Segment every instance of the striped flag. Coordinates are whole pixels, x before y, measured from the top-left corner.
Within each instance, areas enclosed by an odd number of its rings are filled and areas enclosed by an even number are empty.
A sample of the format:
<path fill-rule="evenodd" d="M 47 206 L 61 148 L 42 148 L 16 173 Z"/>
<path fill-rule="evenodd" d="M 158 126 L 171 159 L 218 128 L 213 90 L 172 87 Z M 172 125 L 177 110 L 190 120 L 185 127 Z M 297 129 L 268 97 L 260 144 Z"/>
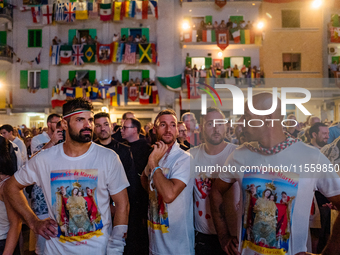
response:
<path fill-rule="evenodd" d="M 84 20 L 88 19 L 87 4 L 87 2 L 77 2 L 76 5 L 75 13 L 77 21 L 78 20 Z"/>
<path fill-rule="evenodd" d="M 79 66 L 84 64 L 84 63 L 83 59 L 84 55 L 82 52 L 83 48 L 83 45 L 72 45 L 73 51 L 73 61 L 74 65 Z"/>
<path fill-rule="evenodd" d="M 31 7 L 32 16 L 33 20 L 33 23 L 40 23 L 40 7 L 36 6 L 37 7 Z"/>
<path fill-rule="evenodd" d="M 135 64 L 136 62 L 136 44 L 126 44 L 125 49 L 124 63 L 129 64 Z"/>
<path fill-rule="evenodd" d="M 89 18 L 97 18 L 98 16 L 98 4 L 95 2 L 88 2 L 88 8 Z"/>
<path fill-rule="evenodd" d="M 60 46 L 58 45 L 52 45 L 52 49 L 51 64 L 53 65 L 57 65 L 59 64 L 60 54 Z"/>
<path fill-rule="evenodd" d="M 237 30 L 233 33 L 232 33 L 234 41 L 234 43 L 240 43 L 240 30 Z"/>
<path fill-rule="evenodd" d="M 129 17 L 129 13 L 130 1 L 126 1 L 125 4 L 125 17 Z"/>
<path fill-rule="evenodd" d="M 119 43 L 118 42 L 114 42 L 113 45 L 113 51 L 112 58 L 112 62 L 116 62 L 117 58 L 117 52 L 119 47 Z"/>
<path fill-rule="evenodd" d="M 58 3 L 57 5 L 56 3 L 55 17 L 55 21 L 64 21 L 64 3 Z"/>
<path fill-rule="evenodd" d="M 107 21 L 111 20 L 112 11 L 111 8 L 111 3 L 107 4 L 100 4 L 100 20 L 103 21 Z"/>
<path fill-rule="evenodd" d="M 136 2 L 134 1 L 130 1 L 129 4 L 129 17 L 134 18 L 136 14 Z"/>
<path fill-rule="evenodd" d="M 151 9 L 153 15 L 157 20 L 158 18 L 158 10 L 157 1 L 152 1 L 154 0 L 150 1 L 149 0 L 149 5 Z"/>

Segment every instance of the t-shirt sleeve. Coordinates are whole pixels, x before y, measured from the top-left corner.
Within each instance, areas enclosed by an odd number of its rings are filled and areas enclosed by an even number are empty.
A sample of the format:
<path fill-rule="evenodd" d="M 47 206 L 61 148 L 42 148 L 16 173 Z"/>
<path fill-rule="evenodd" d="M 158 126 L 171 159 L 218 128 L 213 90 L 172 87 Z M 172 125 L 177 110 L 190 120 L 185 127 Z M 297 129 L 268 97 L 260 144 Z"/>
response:
<path fill-rule="evenodd" d="M 177 179 L 181 181 L 187 185 L 190 179 L 190 159 L 191 157 L 189 155 L 185 154 L 185 155 L 179 158 L 180 159 L 176 161 L 174 165 L 170 175 L 169 174 L 169 179 Z"/>
<path fill-rule="evenodd" d="M 111 151 L 112 155 L 112 160 L 110 168 L 108 170 L 107 180 L 106 180 L 108 188 L 110 195 L 114 195 L 118 193 L 129 186 L 130 186 L 129 182 L 128 181 L 122 164 L 118 156 L 118 155 Z"/>
<path fill-rule="evenodd" d="M 37 137 L 33 137 L 31 143 L 31 148 L 32 154 L 33 154 L 38 151 L 38 148 L 37 148 L 39 144 L 39 139 Z"/>
<path fill-rule="evenodd" d="M 36 172 L 38 168 L 37 167 L 36 162 L 38 158 L 38 156 L 35 156 L 34 158 L 29 161 L 18 170 L 14 175 L 15 179 L 22 185 L 24 186 L 28 186 L 34 184 L 35 182 L 38 186 L 42 185 L 40 183 L 40 180 Z"/>
<path fill-rule="evenodd" d="M 334 168 L 330 161 L 322 154 L 320 152 L 320 157 L 318 163 L 318 165 L 322 166 L 326 166 L 327 171 L 325 172 L 321 172 L 316 174 L 316 185 L 315 189 L 319 191 L 326 197 L 330 197 L 338 195 L 340 195 L 340 178 L 339 176 L 340 172 L 335 172 L 339 170 L 338 167 Z"/>

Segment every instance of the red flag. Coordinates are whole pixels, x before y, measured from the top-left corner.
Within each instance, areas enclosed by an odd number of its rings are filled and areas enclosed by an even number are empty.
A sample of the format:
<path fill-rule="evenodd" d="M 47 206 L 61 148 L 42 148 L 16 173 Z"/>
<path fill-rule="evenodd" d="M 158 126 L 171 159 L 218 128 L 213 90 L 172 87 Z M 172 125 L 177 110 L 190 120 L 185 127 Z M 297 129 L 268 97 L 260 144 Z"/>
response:
<path fill-rule="evenodd" d="M 219 30 L 216 30 L 216 39 L 217 45 L 222 51 L 226 48 L 228 47 L 229 43 L 229 36 L 228 29 L 223 29 Z"/>
<path fill-rule="evenodd" d="M 202 30 L 202 40 L 203 42 L 207 42 L 207 30 Z"/>
<path fill-rule="evenodd" d="M 156 45 L 153 43 L 151 43 L 152 55 L 152 63 L 156 63 L 157 62 L 157 58 Z"/>
<path fill-rule="evenodd" d="M 227 0 L 215 0 L 215 4 L 221 8 L 225 6 L 227 2 Z"/>
<path fill-rule="evenodd" d="M 120 20 L 123 20 L 124 16 L 125 18 L 126 12 L 126 3 L 124 0 L 121 5 L 121 9 Z"/>
<path fill-rule="evenodd" d="M 187 90 L 188 90 L 187 94 L 187 98 L 190 99 L 190 75 L 187 74 L 186 77 Z"/>
<path fill-rule="evenodd" d="M 147 19 L 148 17 L 148 11 L 149 1 L 143 1 L 142 4 L 142 19 Z"/>

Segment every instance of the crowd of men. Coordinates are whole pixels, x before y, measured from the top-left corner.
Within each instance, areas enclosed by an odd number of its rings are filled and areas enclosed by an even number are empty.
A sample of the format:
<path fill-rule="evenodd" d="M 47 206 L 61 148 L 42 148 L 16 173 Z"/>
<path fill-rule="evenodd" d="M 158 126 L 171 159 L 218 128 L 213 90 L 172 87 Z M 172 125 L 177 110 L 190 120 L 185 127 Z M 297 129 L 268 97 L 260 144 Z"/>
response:
<path fill-rule="evenodd" d="M 30 129 L 22 126 L 18 129 L 6 124 L 0 127 L 1 136 L 17 145 L 18 170 L 3 185 L 5 203 L 36 235 L 35 254 L 198 254 L 306 254 L 312 251 L 324 254 L 340 254 L 340 218 L 331 223 L 331 211 L 340 207 L 340 179 L 335 170 L 340 158 L 340 124 L 335 123 L 330 127 L 315 116 L 309 117 L 306 127 L 298 123 L 294 115 L 289 115 L 288 127 L 285 131 L 280 122 L 255 128 L 247 125 L 232 127 L 225 124 L 214 124 L 214 119 L 225 119 L 224 113 L 219 108 L 209 107 L 205 115 L 200 116 L 199 123 L 194 114 L 189 112 L 183 114 L 180 122 L 174 110 L 168 109 L 160 111 L 152 124 L 142 125 L 133 112 L 124 112 L 120 125 L 111 122 L 109 114 L 102 112 L 94 114 L 92 103 L 83 98 L 75 98 L 63 105 L 63 115 L 51 114 L 47 119 L 47 128 L 42 129 L 40 134 L 33 136 Z M 264 171 L 264 166 L 303 166 L 326 165 L 327 170 L 322 173 L 302 171 L 278 172 Z M 253 125 L 265 119 L 282 119 L 279 102 L 277 109 L 271 114 L 264 116 L 253 115 L 245 104 L 245 114 L 239 121 L 254 119 Z M 269 109 L 272 103 L 272 95 L 267 92 L 253 96 L 253 106 L 259 110 Z M 3 246 L 13 253 L 20 235 L 8 235 Z M 258 171 L 252 172 L 239 171 L 246 167 L 257 167 Z M 310 219 L 321 223 L 316 227 L 311 225 Z M 312 236 L 312 247 L 308 246 L 309 232 Z M 1 199 L 2 174 L 0 170 L 0 203 Z M 220 171 L 229 167 L 234 167 L 236 171 Z M 30 137 L 30 155 L 26 145 Z M 5 220 L 0 217 L 0 227 Z M 14 221 L 13 216 L 8 218 L 9 222 Z M 17 228 L 8 231 L 21 231 Z"/>

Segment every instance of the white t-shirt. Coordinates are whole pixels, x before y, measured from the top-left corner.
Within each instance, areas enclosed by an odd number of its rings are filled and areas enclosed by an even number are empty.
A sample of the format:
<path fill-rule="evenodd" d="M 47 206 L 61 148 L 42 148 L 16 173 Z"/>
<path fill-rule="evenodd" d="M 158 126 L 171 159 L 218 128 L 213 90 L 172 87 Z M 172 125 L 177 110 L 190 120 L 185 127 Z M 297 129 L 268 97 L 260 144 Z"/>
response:
<path fill-rule="evenodd" d="M 44 254 L 99 254 L 106 254 L 106 248 L 108 239 L 111 233 L 112 227 L 110 208 L 110 196 L 118 193 L 129 186 L 124 169 L 117 154 L 113 151 L 92 143 L 87 152 L 78 157 L 70 157 L 65 154 L 63 148 L 63 144 L 57 145 L 47 150 L 44 150 L 33 158 L 21 169 L 15 173 L 16 180 L 21 184 L 26 186 L 35 183 L 42 188 L 47 204 L 49 217 L 58 223 L 58 237 L 52 238 L 46 242 L 46 246 Z"/>
<path fill-rule="evenodd" d="M 193 215 L 193 201 L 192 196 L 193 186 L 190 180 L 190 155 L 181 149 L 176 141 L 170 152 L 165 154 L 159 163 L 164 175 L 168 179 L 177 179 L 185 183 L 186 186 L 173 202 L 169 204 L 164 203 L 162 197 L 158 194 L 156 189 L 149 194 L 148 226 L 149 238 L 149 246 L 150 254 L 154 255 L 165 254 L 188 255 L 194 255 L 194 238 Z"/>
<path fill-rule="evenodd" d="M 23 141 L 17 137 L 15 137 L 14 141 L 13 139 L 13 143 L 14 143 L 19 147 L 21 155 L 22 161 L 22 162 L 26 162 L 27 160 L 27 149 Z"/>
<path fill-rule="evenodd" d="M 241 191 L 241 197 L 240 209 L 242 209 L 242 220 L 240 213 L 238 221 L 239 225 L 238 234 L 242 255 L 267 254 L 283 254 L 292 255 L 301 252 L 307 252 L 306 246 L 309 228 L 309 218 L 314 191 L 318 190 L 327 197 L 331 197 L 340 194 L 340 181 L 339 177 L 335 172 L 319 173 L 313 173 L 304 171 L 305 164 L 311 168 L 311 164 L 324 164 L 329 170 L 333 169 L 332 165 L 328 159 L 317 149 L 307 145 L 302 142 L 297 142 L 275 155 L 264 155 L 250 151 L 244 145 L 237 148 L 228 158 L 225 164 L 227 165 L 236 166 L 236 170 L 240 170 L 243 166 L 251 166 L 265 169 L 264 166 L 274 166 L 291 168 L 291 172 L 265 173 L 243 173 L 239 172 L 234 174 L 222 173 L 219 175 L 222 180 L 230 183 L 238 181 Z M 303 171 L 300 174 L 300 165 Z M 266 197 L 272 198 L 274 200 L 266 199 Z"/>
<path fill-rule="evenodd" d="M 32 154 L 33 154 L 41 149 L 42 149 L 43 146 L 50 141 L 50 138 L 48 134 L 44 131 L 43 133 L 33 137 L 31 141 L 31 148 Z"/>
<path fill-rule="evenodd" d="M 214 225 L 210 208 L 210 202 L 209 195 L 213 181 L 218 177 L 218 173 L 212 174 L 211 175 L 209 167 L 213 166 L 216 170 L 217 166 L 223 167 L 226 159 L 237 147 L 236 145 L 229 143 L 218 155 L 210 155 L 205 152 L 205 144 L 201 144 L 198 146 L 193 148 L 189 151 L 193 158 L 191 166 L 195 168 L 191 170 L 195 173 L 194 184 L 194 223 L 196 231 L 206 234 L 216 234 L 215 226 Z M 233 185 L 224 198 L 227 202 L 234 199 L 235 203 L 229 203 L 229 207 L 225 209 L 229 228 L 236 231 L 236 226 L 235 222 L 236 214 L 236 207 L 234 204 L 238 204 L 240 193 L 238 185 Z M 230 224 L 234 224 L 234 227 L 230 227 Z"/>

